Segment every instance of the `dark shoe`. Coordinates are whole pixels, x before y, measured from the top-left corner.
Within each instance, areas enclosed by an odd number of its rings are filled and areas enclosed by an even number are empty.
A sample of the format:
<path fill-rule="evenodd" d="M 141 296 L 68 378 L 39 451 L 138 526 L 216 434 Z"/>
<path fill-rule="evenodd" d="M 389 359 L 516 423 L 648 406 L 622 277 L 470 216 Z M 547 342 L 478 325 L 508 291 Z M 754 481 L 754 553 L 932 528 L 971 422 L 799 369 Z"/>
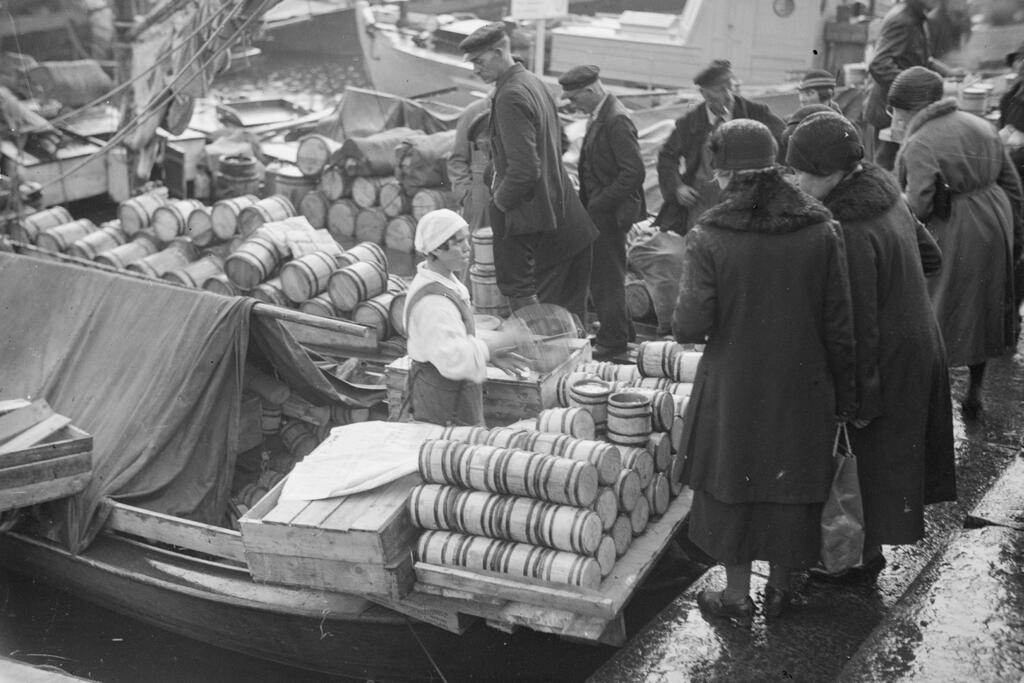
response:
<path fill-rule="evenodd" d="M 628 354 L 629 345 L 624 345 L 616 347 L 610 347 L 595 343 L 592 348 L 592 359 L 598 361 L 609 361 L 621 356 Z"/>
<path fill-rule="evenodd" d="M 849 585 L 868 583 L 875 581 L 878 575 L 886 567 L 886 561 L 884 555 L 878 555 L 863 564 L 834 573 L 829 572 L 822 567 L 812 567 L 809 571 L 809 579 L 822 583 Z"/>
<path fill-rule="evenodd" d="M 766 617 L 772 618 L 776 618 L 782 615 L 789 608 L 793 601 L 794 593 L 789 590 L 780 590 L 770 585 L 766 585 L 764 593 L 764 603 L 763 610 Z"/>
<path fill-rule="evenodd" d="M 743 603 L 731 603 L 723 601 L 723 591 L 701 591 L 697 597 L 697 603 L 702 612 L 711 616 L 729 619 L 738 623 L 748 625 L 752 623 L 755 607 L 749 596 L 745 597 Z"/>

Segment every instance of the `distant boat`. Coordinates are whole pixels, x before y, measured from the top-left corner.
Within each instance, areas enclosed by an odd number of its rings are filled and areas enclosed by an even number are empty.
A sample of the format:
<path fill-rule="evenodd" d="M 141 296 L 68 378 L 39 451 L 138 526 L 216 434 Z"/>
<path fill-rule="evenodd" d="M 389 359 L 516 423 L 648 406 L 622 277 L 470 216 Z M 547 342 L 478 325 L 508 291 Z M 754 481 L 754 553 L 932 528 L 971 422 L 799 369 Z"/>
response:
<path fill-rule="evenodd" d="M 319 54 L 339 57 L 357 55 L 359 51 L 352 14 L 354 3 L 350 0 L 282 0 L 263 15 L 261 46 L 269 53 L 288 53 Z"/>

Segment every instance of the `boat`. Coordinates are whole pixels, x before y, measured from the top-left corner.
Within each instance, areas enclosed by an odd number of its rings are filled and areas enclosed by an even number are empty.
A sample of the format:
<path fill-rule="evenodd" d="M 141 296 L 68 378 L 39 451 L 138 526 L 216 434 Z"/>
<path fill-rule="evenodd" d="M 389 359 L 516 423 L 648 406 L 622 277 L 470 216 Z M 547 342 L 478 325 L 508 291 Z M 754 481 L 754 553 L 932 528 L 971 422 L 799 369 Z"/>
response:
<path fill-rule="evenodd" d="M 333 57 L 346 57 L 359 53 L 352 13 L 353 0 L 282 0 L 264 13 L 258 42 L 267 53 L 285 53 L 318 54 Z"/>

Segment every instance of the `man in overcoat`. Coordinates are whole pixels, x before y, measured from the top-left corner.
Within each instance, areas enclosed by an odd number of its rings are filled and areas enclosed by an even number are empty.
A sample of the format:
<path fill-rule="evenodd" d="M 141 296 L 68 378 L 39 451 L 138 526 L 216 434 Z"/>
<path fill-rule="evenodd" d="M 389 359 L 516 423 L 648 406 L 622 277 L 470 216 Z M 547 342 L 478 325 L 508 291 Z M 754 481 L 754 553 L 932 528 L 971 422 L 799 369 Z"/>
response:
<path fill-rule="evenodd" d="M 490 122 L 492 160 L 494 173 L 489 211 L 494 235 L 494 252 L 497 283 L 513 310 L 538 302 L 559 304 L 583 320 L 591 266 L 591 246 L 598 233 L 574 189 L 561 160 L 562 133 L 554 100 L 542 81 L 512 58 L 509 38 L 502 23 L 490 23 L 476 30 L 459 45 L 479 78 L 495 86 Z"/>
<path fill-rule="evenodd" d="M 593 357 L 597 360 L 606 360 L 626 351 L 628 343 L 635 339 L 635 332 L 626 306 L 625 291 L 626 259 L 626 236 L 632 224 L 641 219 L 645 212 L 643 185 L 645 171 L 636 128 L 625 108 L 613 94 L 607 92 L 599 78 L 600 69 L 592 64 L 569 69 L 559 80 L 565 97 L 590 116 L 579 159 L 580 198 L 600 233 L 594 245 L 590 294 L 600 325 L 595 338 Z"/>
<path fill-rule="evenodd" d="M 664 231 L 673 231 L 684 234 L 694 225 L 702 212 L 716 204 L 720 191 L 714 179 L 708 144 L 712 133 L 722 123 L 736 119 L 753 119 L 766 125 L 779 146 L 785 123 L 765 105 L 748 100 L 735 93 L 735 77 L 728 60 L 715 60 L 693 78 L 704 101 L 677 120 L 674 130 L 659 152 L 657 165 L 659 185 L 664 202 L 654 223 Z"/>

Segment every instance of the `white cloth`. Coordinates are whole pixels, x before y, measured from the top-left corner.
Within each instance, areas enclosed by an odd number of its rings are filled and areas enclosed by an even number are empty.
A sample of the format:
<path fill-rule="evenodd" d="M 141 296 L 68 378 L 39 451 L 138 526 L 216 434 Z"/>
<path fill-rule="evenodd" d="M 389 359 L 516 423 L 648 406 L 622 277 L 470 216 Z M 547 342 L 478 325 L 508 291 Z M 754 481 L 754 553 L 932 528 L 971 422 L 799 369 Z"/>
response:
<path fill-rule="evenodd" d="M 457 234 L 460 229 L 468 228 L 468 223 L 457 213 L 449 209 L 438 209 L 425 214 L 419 221 L 417 225 L 414 240 L 414 246 L 417 252 L 426 255 L 443 245 L 448 239 Z"/>
<path fill-rule="evenodd" d="M 469 380 L 480 384 L 485 380 L 487 363 L 490 357 L 488 348 L 482 340 L 468 334 L 459 311 L 454 303 L 439 295 L 426 294 L 407 313 L 407 353 L 413 360 L 432 363 L 443 377 L 454 380 Z M 406 301 L 411 301 L 418 290 L 430 282 L 439 283 L 468 304 L 470 300 L 469 290 L 462 283 L 453 277 L 445 277 L 426 268 L 426 263 L 421 263 L 406 296 Z"/>

